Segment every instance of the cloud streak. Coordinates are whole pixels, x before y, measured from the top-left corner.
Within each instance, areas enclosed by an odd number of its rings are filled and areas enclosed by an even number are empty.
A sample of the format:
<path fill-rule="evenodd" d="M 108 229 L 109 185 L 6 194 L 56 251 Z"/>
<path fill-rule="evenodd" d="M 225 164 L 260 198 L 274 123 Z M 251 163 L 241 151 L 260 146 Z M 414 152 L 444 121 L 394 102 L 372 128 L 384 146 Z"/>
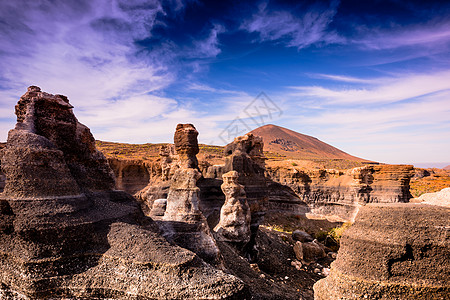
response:
<path fill-rule="evenodd" d="M 393 103 L 409 99 L 443 91 L 450 89 L 450 71 L 442 71 L 429 74 L 417 74 L 400 77 L 393 77 L 377 78 L 372 80 L 343 77 L 338 75 L 326 75 L 326 79 L 333 79 L 339 81 L 358 83 L 370 83 L 358 88 L 353 87 L 331 88 L 320 86 L 306 86 L 290 87 L 295 90 L 293 95 L 310 99 L 319 99 L 329 104 L 352 105 L 358 104 L 363 105 L 378 104 L 376 105 Z"/>
<path fill-rule="evenodd" d="M 329 7 L 324 8 L 316 7 L 312 7 L 301 16 L 297 16 L 290 12 L 285 10 L 273 11 L 268 10 L 268 3 L 260 5 L 258 12 L 253 15 L 250 19 L 243 22 L 240 28 L 251 33 L 258 33 L 260 41 L 277 41 L 282 43 L 289 47 L 294 47 L 301 49 L 316 44 L 322 44 L 339 43 L 343 42 L 343 38 L 339 36 L 336 32 L 329 31 L 328 27 L 337 11 L 338 1 L 332 1 Z"/>
<path fill-rule="evenodd" d="M 363 30 L 362 32 L 363 38 L 353 40 L 354 43 L 359 44 L 368 49 L 377 50 L 383 50 L 394 49 L 402 47 L 423 47 L 427 48 L 440 47 L 442 51 L 447 51 L 450 45 L 450 22 L 440 22 L 437 23 L 404 27 L 398 26 L 391 28 L 388 30 Z"/>

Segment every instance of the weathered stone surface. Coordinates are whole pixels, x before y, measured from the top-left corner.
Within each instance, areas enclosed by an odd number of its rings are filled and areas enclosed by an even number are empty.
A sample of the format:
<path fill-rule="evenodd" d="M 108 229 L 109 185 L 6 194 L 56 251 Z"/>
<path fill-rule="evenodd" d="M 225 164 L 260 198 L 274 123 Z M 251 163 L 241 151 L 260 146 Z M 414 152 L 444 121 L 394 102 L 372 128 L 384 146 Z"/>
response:
<path fill-rule="evenodd" d="M 311 235 L 310 235 L 304 231 L 300 230 L 295 230 L 292 232 L 292 236 L 293 240 L 303 242 L 311 242 L 314 240 Z"/>
<path fill-rule="evenodd" d="M 174 137 L 176 151 L 179 156 L 179 167 L 174 173 L 170 181 L 170 186 L 167 198 L 167 205 L 162 221 L 158 223 L 164 232 L 164 236 L 169 240 L 196 253 L 205 260 L 216 265 L 220 265 L 220 253 L 206 220 L 199 208 L 199 189 L 196 182 L 203 176 L 197 168 L 197 162 L 196 153 L 198 153 L 197 132 L 192 124 L 178 124 Z"/>
<path fill-rule="evenodd" d="M 244 287 L 241 281 L 210 266 L 192 252 L 169 243 L 160 234 L 159 229 L 151 218 L 145 217 L 135 200 L 124 192 L 113 190 L 114 182 L 110 169 L 104 158 L 96 152 L 89 130 L 77 124 L 67 98 L 43 93 L 36 87 L 32 87 L 21 99 L 16 109 L 18 120 L 17 128 L 10 131 L 2 163 L 2 168 L 7 178 L 5 190 L 0 196 L 0 299 L 146 299 L 243 298 Z"/>
<path fill-rule="evenodd" d="M 353 221 L 360 207 L 368 203 L 408 202 L 411 197 L 409 190 L 409 182 L 414 173 L 413 165 L 369 165 L 346 170 L 321 169 L 317 170 L 303 170 L 280 168 L 269 169 L 268 172 L 273 182 L 270 183 L 270 208 L 276 210 L 286 210 L 301 213 L 309 213 L 316 216 L 330 218 L 330 220 Z"/>
<path fill-rule="evenodd" d="M 395 204 L 369 204 L 361 208 L 354 224 L 343 235 L 336 261 L 332 264 L 330 275 L 325 279 L 319 281 L 314 285 L 315 299 L 392 299 L 446 299 L 450 293 L 450 287 L 448 279 L 450 275 L 450 236 L 449 232 L 450 224 L 450 208 L 420 204 L 393 203 Z"/>
<path fill-rule="evenodd" d="M 304 261 L 309 262 L 315 261 L 315 260 L 326 257 L 327 256 L 324 250 L 324 248 L 320 243 L 316 241 L 311 241 L 313 242 L 306 242 L 302 243 L 303 257 Z"/>
<path fill-rule="evenodd" d="M 155 216 L 164 216 L 166 210 L 167 204 L 167 199 L 156 199 L 153 203 L 152 207 L 151 214 Z"/>
<path fill-rule="evenodd" d="M 115 175 L 116 181 L 116 189 L 125 191 L 128 193 L 133 195 L 147 186 L 152 176 L 156 173 L 160 173 L 160 169 L 158 164 L 151 162 L 144 161 L 140 160 L 130 159 L 125 159 L 109 158 L 108 162 Z"/>
<path fill-rule="evenodd" d="M 199 151 L 198 143 L 197 139 L 198 133 L 193 124 L 177 124 L 176 131 L 174 137 L 174 141 L 176 153 L 179 155 L 182 167 L 189 168 L 198 168 L 198 161 L 196 156 Z"/>
<path fill-rule="evenodd" d="M 226 155 L 225 161 L 224 172 L 237 171 L 239 175 L 238 179 L 238 183 L 244 186 L 244 188 L 251 213 L 251 238 L 249 246 L 253 243 L 254 239 L 258 230 L 259 225 L 262 221 L 267 209 L 268 195 L 267 185 L 265 175 L 265 157 L 263 153 L 263 142 L 261 138 L 250 133 L 243 136 L 235 138 L 234 141 L 226 146 L 224 151 Z"/>
<path fill-rule="evenodd" d="M 167 207 L 164 216 L 164 220 L 187 222 L 196 222 L 202 219 L 202 215 L 199 209 L 199 200 L 198 195 L 199 189 L 197 186 L 197 181 L 201 178 L 201 174 L 197 169 L 190 168 L 184 169 L 182 168 L 177 170 L 172 179 L 167 199 Z"/>
<path fill-rule="evenodd" d="M 304 257 L 303 253 L 303 249 L 302 242 L 298 241 L 294 244 L 294 245 L 293 249 L 296 257 L 300 262 L 303 261 Z"/>
<path fill-rule="evenodd" d="M 180 161 L 179 157 L 175 152 L 175 146 L 172 144 L 161 145 L 159 153 L 159 160 L 149 164 L 152 168 L 147 168 L 149 172 L 149 179 L 142 189 L 134 194 L 137 199 L 141 202 L 143 208 L 147 215 L 156 215 L 151 212 L 153 206 L 153 202 L 157 199 L 163 198 L 167 198 L 172 178 L 177 170 L 180 168 Z"/>
<path fill-rule="evenodd" d="M 237 171 L 231 171 L 223 175 L 223 182 L 221 188 L 226 198 L 225 202 L 221 209 L 220 216 L 220 220 L 218 224 L 214 229 L 217 234 L 217 238 L 222 241 L 247 243 L 250 239 L 250 230 L 251 214 L 246 198 L 244 187 L 237 182 L 239 175 Z"/>
<path fill-rule="evenodd" d="M 17 123 L 15 129 L 10 131 L 4 155 L 5 169 L 9 169 L 5 189 L 7 195 L 28 196 L 35 194 L 46 195 L 44 190 L 50 191 L 49 187 L 53 186 L 51 179 L 56 180 L 66 172 L 63 165 L 69 168 L 72 179 L 76 181 L 75 185 L 68 179 L 60 181 L 64 185 L 59 187 L 60 191 L 51 193 L 77 194 L 77 187 L 82 191 L 96 191 L 114 188 L 114 176 L 103 155 L 95 148 L 95 141 L 89 129 L 77 121 L 73 113 L 67 97 L 60 95 L 53 95 L 43 92 L 37 87 L 32 86 L 20 99 L 16 107 Z M 37 172 L 35 175 L 50 169 L 45 165 L 47 161 L 55 171 L 54 175 L 42 173 L 42 176 L 33 176 L 41 182 L 31 182 L 20 176 L 21 172 Z M 48 176 L 51 180 L 46 183 L 42 180 Z M 18 160 L 16 169 L 13 161 L 14 157 Z M 36 163 L 26 166 L 27 161 Z M 29 143 L 29 149 L 25 149 Z"/>

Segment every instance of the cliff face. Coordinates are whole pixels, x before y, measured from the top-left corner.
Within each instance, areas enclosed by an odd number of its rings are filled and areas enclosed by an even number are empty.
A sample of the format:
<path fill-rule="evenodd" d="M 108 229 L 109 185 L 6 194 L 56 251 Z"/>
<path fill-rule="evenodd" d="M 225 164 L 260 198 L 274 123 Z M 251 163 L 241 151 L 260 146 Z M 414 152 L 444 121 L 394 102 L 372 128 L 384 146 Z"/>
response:
<path fill-rule="evenodd" d="M 127 193 L 114 190 L 114 176 L 103 155 L 95 149 L 95 141 L 88 128 L 78 122 L 66 97 L 44 93 L 37 87 L 30 87 L 16 107 L 17 121 L 16 128 L 10 131 L 1 166 L 7 179 L 4 191 L 0 196 L 0 299 L 154 299 L 173 298 L 184 299 L 227 298 L 243 298 L 244 286 L 240 280 L 209 265 L 192 252 L 169 243 L 160 234 L 160 230 L 152 219 L 145 217 L 135 200 Z"/>
<path fill-rule="evenodd" d="M 450 286 L 448 280 L 450 276 L 450 263 L 448 259 L 450 255 L 449 220 L 450 208 L 423 204 L 389 203 L 391 204 L 369 204 L 361 209 L 354 223 L 343 235 L 336 261 L 331 264 L 331 271 L 329 276 L 317 282 L 314 286 L 315 300 L 360 299 L 447 299 L 450 292 Z"/>
<path fill-rule="evenodd" d="M 271 178 L 269 204 L 271 209 L 278 210 L 287 210 L 299 213 L 309 213 L 320 216 L 332 217 L 346 221 L 352 221 L 361 205 L 368 203 L 408 202 L 410 198 L 409 189 L 409 182 L 414 173 L 413 166 L 405 165 L 378 165 L 359 167 L 343 171 L 326 169 L 304 171 L 293 168 L 289 169 L 283 168 L 268 168 L 268 174 Z"/>

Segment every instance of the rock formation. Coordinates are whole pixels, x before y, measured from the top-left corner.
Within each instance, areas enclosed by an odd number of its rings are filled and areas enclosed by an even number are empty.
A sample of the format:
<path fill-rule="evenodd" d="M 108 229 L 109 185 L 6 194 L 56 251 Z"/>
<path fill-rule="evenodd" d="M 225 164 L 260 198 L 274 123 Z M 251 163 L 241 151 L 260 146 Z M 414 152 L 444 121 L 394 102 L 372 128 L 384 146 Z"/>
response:
<path fill-rule="evenodd" d="M 222 241 L 246 243 L 250 241 L 250 228 L 251 216 L 243 186 L 236 182 L 239 176 L 237 171 L 231 171 L 223 175 L 224 183 L 220 186 L 226 198 L 225 202 L 221 209 L 219 224 L 214 229 L 217 234 L 217 238 Z"/>
<path fill-rule="evenodd" d="M 227 145 L 224 150 L 226 156 L 225 161 L 224 172 L 237 171 L 239 175 L 237 182 L 245 187 L 244 189 L 251 214 L 251 219 L 250 228 L 251 232 L 250 241 L 248 244 L 246 252 L 250 260 L 256 259 L 256 253 L 253 248 L 256 236 L 259 226 L 262 221 L 267 209 L 268 197 L 268 193 L 265 175 L 265 157 L 263 151 L 263 142 L 261 138 L 250 133 L 243 136 L 235 138 L 233 142 Z"/>
<path fill-rule="evenodd" d="M 159 233 L 159 229 L 151 218 L 145 217 L 133 198 L 124 192 L 114 190 L 114 178 L 110 168 L 102 154 L 96 151 L 94 140 L 88 128 L 77 122 L 67 97 L 44 93 L 37 87 L 30 87 L 16 107 L 17 125 L 9 133 L 1 165 L 7 179 L 4 191 L 0 196 L 0 299 L 144 299 L 243 298 L 244 286 L 240 280 L 210 266 L 190 251 L 168 243 Z"/>
<path fill-rule="evenodd" d="M 2 193 L 5 185 L 6 177 L 1 168 L 1 159 L 3 155 L 3 149 L 5 148 L 6 144 L 7 143 L 0 143 L 0 193 Z"/>
<path fill-rule="evenodd" d="M 196 253 L 208 262 L 220 265 L 219 251 L 206 220 L 199 208 L 199 189 L 197 186 L 197 182 L 202 176 L 199 170 L 196 155 L 198 152 L 198 146 L 197 139 L 198 133 L 192 124 L 178 124 L 174 136 L 175 148 L 179 157 L 179 167 L 174 173 L 170 181 L 170 186 L 167 198 L 166 210 L 162 219 L 164 221 L 159 223 L 164 232 L 165 237 L 169 240 Z"/>
<path fill-rule="evenodd" d="M 181 167 L 188 168 L 198 168 L 198 161 L 196 155 L 198 154 L 199 150 L 197 138 L 198 136 L 198 132 L 192 124 L 177 124 L 176 131 L 174 137 L 174 141 L 176 153 L 180 156 Z"/>
<path fill-rule="evenodd" d="M 317 216 L 323 216 L 342 221 L 353 221 L 360 207 L 368 203 L 381 203 L 408 202 L 411 197 L 409 190 L 409 182 L 414 173 L 413 165 L 368 165 L 343 171 L 330 169 L 311 170 L 307 171 L 303 170 L 281 168 L 269 169 L 268 173 L 273 181 L 270 184 L 270 209 L 283 210 L 298 213 L 310 213 Z"/>
<path fill-rule="evenodd" d="M 330 276 L 319 281 L 314 286 L 316 300 L 352 299 L 447 299 L 450 294 L 450 287 L 448 279 L 450 275 L 450 237 L 449 233 L 450 223 L 450 208 L 422 204 L 395 203 L 391 204 L 369 204 L 361 208 L 353 225 L 343 235 L 336 261 L 332 263 Z"/>

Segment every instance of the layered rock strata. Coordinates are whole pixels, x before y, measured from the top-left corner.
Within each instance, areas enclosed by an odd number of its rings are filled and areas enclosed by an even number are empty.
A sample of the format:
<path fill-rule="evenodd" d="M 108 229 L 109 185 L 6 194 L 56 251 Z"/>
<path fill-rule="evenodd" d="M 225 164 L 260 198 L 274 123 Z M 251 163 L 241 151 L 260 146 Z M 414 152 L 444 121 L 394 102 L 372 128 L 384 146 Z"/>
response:
<path fill-rule="evenodd" d="M 341 170 L 326 169 L 308 171 L 282 168 L 270 169 L 269 173 L 272 180 L 271 184 L 270 205 L 271 209 L 292 211 L 298 213 L 310 213 L 317 216 L 324 216 L 343 221 L 353 221 L 360 207 L 368 203 L 385 203 L 408 202 L 411 197 L 409 190 L 409 182 L 414 173 L 413 165 L 369 165 L 341 171 Z"/>
<path fill-rule="evenodd" d="M 0 299 L 178 299 L 243 298 L 244 287 L 241 281 L 208 265 L 193 252 L 168 243 L 159 233 L 159 229 L 151 218 L 145 217 L 133 198 L 126 193 L 114 190 L 114 177 L 103 155 L 95 150 L 94 140 L 88 128 L 77 122 L 66 96 L 45 94 L 37 87 L 30 87 L 16 107 L 17 125 L 9 134 L 1 165 L 7 179 L 4 191 L 0 196 Z"/>
<path fill-rule="evenodd" d="M 226 198 L 225 202 L 221 209 L 220 216 L 220 220 L 214 230 L 217 234 L 216 237 L 222 241 L 244 243 L 248 243 L 250 239 L 250 231 L 251 213 L 246 198 L 244 187 L 237 182 L 239 175 L 237 171 L 231 171 L 223 175 L 224 183 L 220 186 Z"/>
<path fill-rule="evenodd" d="M 196 156 L 198 152 L 198 146 L 197 139 L 198 133 L 192 124 L 178 124 L 174 136 L 175 148 L 180 158 L 179 163 L 179 167 L 174 173 L 171 179 L 167 200 L 166 209 L 160 225 L 164 232 L 164 236 L 169 240 L 183 247 L 193 251 L 207 261 L 217 265 L 220 264 L 219 250 L 211 233 L 206 220 L 199 208 L 199 189 L 197 186 L 197 182 L 202 176 L 198 168 Z"/>
<path fill-rule="evenodd" d="M 450 292 L 449 277 L 450 279 L 450 231 L 450 208 L 423 204 L 395 203 L 393 204 L 369 204 L 361 208 L 353 225 L 343 235 L 336 261 L 332 263 L 330 276 L 319 281 L 314 286 L 316 300 L 354 299 L 447 299 Z"/>

